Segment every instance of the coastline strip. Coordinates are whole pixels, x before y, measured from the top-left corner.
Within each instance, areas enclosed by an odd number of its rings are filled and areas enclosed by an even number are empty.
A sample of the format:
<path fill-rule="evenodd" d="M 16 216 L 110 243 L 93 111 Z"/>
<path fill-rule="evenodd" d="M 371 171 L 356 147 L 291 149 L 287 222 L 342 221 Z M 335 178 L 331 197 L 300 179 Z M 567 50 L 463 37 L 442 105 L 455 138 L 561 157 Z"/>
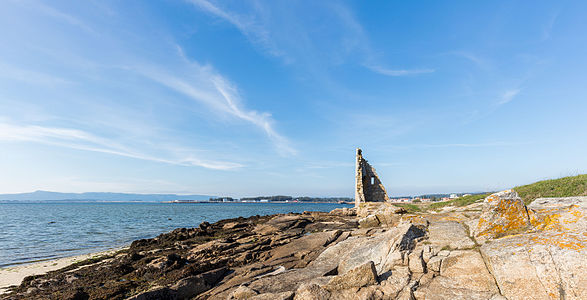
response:
<path fill-rule="evenodd" d="M 27 264 L 13 266 L 11 267 L 0 268 L 0 295 L 8 292 L 7 288 L 14 285 L 19 285 L 25 277 L 33 275 L 42 275 L 68 266 L 75 263 L 96 257 L 113 254 L 121 250 L 127 249 L 129 247 L 121 247 L 108 250 L 92 253 L 49 260 Z"/>

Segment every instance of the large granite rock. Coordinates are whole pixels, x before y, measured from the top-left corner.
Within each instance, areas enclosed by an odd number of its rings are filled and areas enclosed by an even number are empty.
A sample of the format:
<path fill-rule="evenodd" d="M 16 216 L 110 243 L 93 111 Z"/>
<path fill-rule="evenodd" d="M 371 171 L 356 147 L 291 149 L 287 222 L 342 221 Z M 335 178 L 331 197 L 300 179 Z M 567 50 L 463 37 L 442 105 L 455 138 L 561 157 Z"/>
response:
<path fill-rule="evenodd" d="M 486 240 L 523 232 L 530 228 L 530 221 L 526 207 L 523 201 L 514 190 L 507 190 L 490 195 L 484 201 L 483 211 L 480 217 L 477 225 L 474 229 L 474 234 L 478 242 L 482 242 Z"/>
<path fill-rule="evenodd" d="M 483 245 L 480 250 L 486 259 L 503 295 L 509 299 L 587 299 L 587 272 L 583 269 L 587 264 L 587 239 L 585 235 L 587 231 L 587 222 L 585 216 L 587 201 L 587 197 L 537 199 L 528 206 L 534 230 L 528 233 L 493 240 Z"/>
<path fill-rule="evenodd" d="M 489 299 L 500 292 L 499 291 L 494 279 L 487 269 L 481 255 L 476 250 L 457 250 L 451 252 L 449 256 L 443 260 L 440 269 L 440 276 L 434 277 L 428 285 L 419 288 L 414 294 L 417 299 Z"/>
<path fill-rule="evenodd" d="M 394 226 L 398 224 L 401 217 L 401 214 L 405 212 L 405 209 L 396 206 L 388 202 L 364 202 L 359 205 L 356 209 L 356 215 L 360 218 L 365 218 L 369 216 L 376 216 L 379 223 L 388 226 Z"/>
<path fill-rule="evenodd" d="M 468 234 L 465 228 L 461 223 L 454 221 L 432 221 L 428 227 L 429 241 L 436 249 L 469 249 L 475 246 L 475 244 Z"/>
<path fill-rule="evenodd" d="M 376 284 L 378 283 L 377 277 L 378 278 L 374 263 L 370 261 L 349 271 L 341 275 L 336 276 L 330 280 L 326 287 L 327 289 L 332 290 L 340 290 L 359 287 L 358 288 Z"/>
<path fill-rule="evenodd" d="M 310 283 L 308 284 L 303 284 L 296 290 L 294 300 L 329 300 L 331 295 L 329 291 L 314 283 Z"/>
<path fill-rule="evenodd" d="M 326 249 L 305 268 L 295 269 L 273 276 L 263 277 L 251 282 L 250 287 L 261 292 L 279 292 L 296 290 L 303 283 L 322 278 L 331 274 L 344 274 L 356 268 L 369 262 L 373 262 L 378 275 L 383 274 L 391 270 L 395 265 L 402 264 L 402 258 L 407 250 L 413 248 L 415 239 L 424 235 L 420 229 L 410 224 L 405 224 L 373 236 L 352 236 Z"/>

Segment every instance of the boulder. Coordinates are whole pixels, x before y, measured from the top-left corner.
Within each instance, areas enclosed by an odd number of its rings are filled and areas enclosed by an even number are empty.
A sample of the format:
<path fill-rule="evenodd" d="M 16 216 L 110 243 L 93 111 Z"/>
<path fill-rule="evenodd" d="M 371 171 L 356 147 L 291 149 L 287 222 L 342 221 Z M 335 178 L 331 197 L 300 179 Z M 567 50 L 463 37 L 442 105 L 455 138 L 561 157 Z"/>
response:
<path fill-rule="evenodd" d="M 479 252 L 472 250 L 457 250 L 451 252 L 449 256 L 443 260 L 440 269 L 440 275 L 431 279 L 430 283 L 419 288 L 415 294 L 416 299 L 424 298 L 426 299 L 488 299 L 499 292 L 494 279 L 485 266 L 483 259 Z"/>
<path fill-rule="evenodd" d="M 338 275 L 331 279 L 329 283 L 325 287 L 326 289 L 331 290 L 340 290 L 358 287 L 363 287 L 376 284 L 378 283 L 376 270 L 373 262 L 370 261 L 353 269 L 341 275 Z"/>
<path fill-rule="evenodd" d="M 483 211 L 480 217 L 477 225 L 474 229 L 474 235 L 479 242 L 483 242 L 487 240 L 523 232 L 531 227 L 529 216 L 523 201 L 514 190 L 507 190 L 490 195 L 484 201 Z"/>
<path fill-rule="evenodd" d="M 303 284 L 296 290 L 294 300 L 328 300 L 330 297 L 330 292 L 316 284 Z"/>
<path fill-rule="evenodd" d="M 364 228 L 375 227 L 380 225 L 380 222 L 376 215 L 370 215 L 369 216 L 359 219 L 358 223 L 359 223 L 360 228 Z"/>
<path fill-rule="evenodd" d="M 467 288 L 466 286 L 461 285 L 454 280 L 443 276 L 438 276 L 433 278 L 429 284 L 419 288 L 413 292 L 414 298 L 418 300 L 424 299 L 429 300 L 444 300 L 448 299 L 471 300 L 484 300 L 493 299 L 499 295 L 497 291 L 493 292 L 489 291 L 481 291 Z"/>
<path fill-rule="evenodd" d="M 410 282 L 411 273 L 408 268 L 403 266 L 396 266 L 394 269 L 389 271 L 391 273 L 386 279 L 381 281 L 381 290 L 385 296 L 389 296 L 390 299 L 396 299 L 399 294 Z"/>
<path fill-rule="evenodd" d="M 217 269 L 193 276 L 183 278 L 176 283 L 170 288 L 175 291 L 178 299 L 190 299 L 195 296 L 213 287 L 216 283 L 220 281 L 229 270 L 225 267 Z"/>
<path fill-rule="evenodd" d="M 259 294 L 258 292 L 246 286 L 242 285 L 236 289 L 232 292 L 228 298 L 228 300 L 235 300 L 250 299 L 255 296 Z"/>
<path fill-rule="evenodd" d="M 423 230 L 427 230 L 428 224 L 429 226 L 429 222 L 425 217 L 418 215 L 402 215 L 400 219 L 400 223 L 410 223 L 418 227 Z"/>
<path fill-rule="evenodd" d="M 304 268 L 290 270 L 277 275 L 260 278 L 251 282 L 250 287 L 263 293 L 272 293 L 295 290 L 303 283 L 318 278 L 333 274 L 343 274 L 362 265 L 372 261 L 378 274 L 382 274 L 390 270 L 398 261 L 398 255 L 401 263 L 402 253 L 414 247 L 414 239 L 425 235 L 420 229 L 410 224 L 405 224 L 371 237 L 367 236 L 351 237 L 327 248 Z"/>
<path fill-rule="evenodd" d="M 334 254 L 338 257 L 337 261 L 340 261 L 338 268 L 338 273 L 343 273 L 352 269 L 369 261 L 374 261 L 378 274 L 381 274 L 391 269 L 394 265 L 398 263 L 398 258 L 402 258 L 402 252 L 411 249 L 414 245 L 414 239 L 423 236 L 425 233 L 418 228 L 410 224 L 405 224 L 400 226 L 392 228 L 388 231 L 371 237 L 364 237 L 353 239 L 351 238 L 339 244 L 340 249 L 335 246 L 325 250 L 322 256 L 327 257 Z"/>
<path fill-rule="evenodd" d="M 344 216 L 356 216 L 356 212 L 355 208 L 350 208 L 344 207 L 346 208 L 337 208 L 331 211 L 330 212 L 331 215 Z"/>
<path fill-rule="evenodd" d="M 426 264 L 427 264 L 431 257 L 432 257 L 436 254 L 436 250 L 434 249 L 429 245 L 424 245 L 423 249 L 422 258 Z"/>
<path fill-rule="evenodd" d="M 292 300 L 294 297 L 294 292 L 290 291 L 286 291 L 288 292 L 276 293 L 269 293 L 261 294 L 254 296 L 249 299 L 253 300 Z"/>
<path fill-rule="evenodd" d="M 215 256 L 222 252 L 235 247 L 240 244 L 236 242 L 231 242 L 224 239 L 220 239 L 218 240 L 213 240 L 203 244 L 197 246 L 189 251 L 187 258 L 188 260 L 193 261 L 200 260 L 208 256 Z"/>
<path fill-rule="evenodd" d="M 409 254 L 409 261 L 408 265 L 411 272 L 416 273 L 424 273 L 426 270 L 426 268 L 422 257 L 423 251 L 420 247 L 420 249 L 416 248 L 413 252 Z"/>
<path fill-rule="evenodd" d="M 549 230 L 561 232 L 570 232 L 579 233 L 587 231 L 587 222 L 585 215 L 587 208 L 587 196 L 581 197 L 551 198 L 538 198 L 528 205 L 530 220 L 533 227 L 538 230 Z"/>
<path fill-rule="evenodd" d="M 245 227 L 248 225 L 246 223 L 238 222 L 229 222 L 223 225 L 223 229 L 228 230 Z"/>
<path fill-rule="evenodd" d="M 468 250 L 457 250 L 451 252 L 449 256 L 442 261 L 440 271 L 440 275 L 454 280 L 458 285 L 469 289 L 481 291 L 497 292 L 497 288 L 493 277 L 486 268 L 484 260 L 478 251 Z"/>
<path fill-rule="evenodd" d="M 396 206 L 388 202 L 365 202 L 360 204 L 358 208 L 356 208 L 356 215 L 360 218 L 364 218 L 370 215 L 373 215 L 377 217 L 379 222 L 386 225 L 390 226 L 394 226 L 398 224 L 401 217 L 401 214 L 405 213 L 405 209 Z"/>
<path fill-rule="evenodd" d="M 428 261 L 427 266 L 428 270 L 430 270 L 436 272 L 440 272 L 440 268 L 442 260 L 445 257 L 439 256 L 434 256 Z"/>
<path fill-rule="evenodd" d="M 302 228 L 312 222 L 311 218 L 303 215 L 291 214 L 286 215 L 278 215 L 274 217 L 268 221 L 262 224 L 257 225 L 254 230 L 257 234 L 268 235 L 272 234 L 279 233 L 287 229 Z"/>
<path fill-rule="evenodd" d="M 128 298 L 125 300 L 174 300 L 178 298 L 176 292 L 166 287 L 156 286 L 149 290 Z"/>
<path fill-rule="evenodd" d="M 587 273 L 583 270 L 587 263 L 587 240 L 584 235 L 587 230 L 587 221 L 585 217 L 585 213 L 587 206 L 587 197 L 571 197 L 567 198 L 545 198 L 536 200 L 528 206 L 534 231 L 524 234 L 516 235 L 490 241 L 480 248 L 481 252 L 486 259 L 498 285 L 504 296 L 509 299 L 527 299 L 529 294 L 534 299 L 549 299 L 553 298 L 578 299 L 587 299 Z"/>
<path fill-rule="evenodd" d="M 469 249 L 475 246 L 474 241 L 469 236 L 464 226 L 460 223 L 456 221 L 431 221 L 428 227 L 428 231 L 429 241 L 435 249 L 441 249 L 445 248 L 454 249 Z"/>
<path fill-rule="evenodd" d="M 359 288 L 349 288 L 351 289 L 339 290 L 334 290 L 330 291 L 330 299 L 343 300 L 356 300 L 361 298 L 358 298 Z"/>
<path fill-rule="evenodd" d="M 314 233 L 307 235 L 293 241 L 282 246 L 276 248 L 270 252 L 271 258 L 268 260 L 270 261 L 282 258 L 296 255 L 300 256 L 304 253 L 311 253 L 309 252 L 320 250 L 328 245 L 334 241 L 340 236 L 341 232 L 340 230 L 333 230 L 335 231 L 330 231 Z"/>

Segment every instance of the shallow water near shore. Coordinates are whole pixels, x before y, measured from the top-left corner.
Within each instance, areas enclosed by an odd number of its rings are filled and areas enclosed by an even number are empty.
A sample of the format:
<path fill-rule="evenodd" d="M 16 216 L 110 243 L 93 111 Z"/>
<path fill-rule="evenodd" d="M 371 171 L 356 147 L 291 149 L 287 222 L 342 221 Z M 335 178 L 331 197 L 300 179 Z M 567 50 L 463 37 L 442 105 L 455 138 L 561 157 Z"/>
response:
<path fill-rule="evenodd" d="M 222 219 L 281 213 L 311 211 L 329 211 L 338 207 L 348 207 L 349 205 L 330 203 L 0 203 L 0 268 L 29 263 L 95 252 L 127 245 L 134 240 L 153 237 L 176 228 L 198 226 L 202 221 L 214 222 Z"/>

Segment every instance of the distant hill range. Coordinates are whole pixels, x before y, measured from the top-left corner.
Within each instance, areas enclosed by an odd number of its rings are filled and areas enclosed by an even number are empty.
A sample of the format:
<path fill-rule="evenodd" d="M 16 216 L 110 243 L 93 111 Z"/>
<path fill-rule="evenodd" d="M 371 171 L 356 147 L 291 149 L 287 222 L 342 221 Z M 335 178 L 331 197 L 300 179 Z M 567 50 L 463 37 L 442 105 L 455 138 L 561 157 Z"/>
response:
<path fill-rule="evenodd" d="M 7 194 L 0 194 L 0 201 L 83 201 L 93 201 L 124 202 L 128 201 L 133 202 L 155 202 L 179 200 L 189 200 L 206 201 L 212 196 L 208 195 L 187 195 L 165 194 L 142 194 L 120 193 L 97 192 L 77 193 L 66 193 L 43 191 L 36 191 L 29 193 Z"/>

